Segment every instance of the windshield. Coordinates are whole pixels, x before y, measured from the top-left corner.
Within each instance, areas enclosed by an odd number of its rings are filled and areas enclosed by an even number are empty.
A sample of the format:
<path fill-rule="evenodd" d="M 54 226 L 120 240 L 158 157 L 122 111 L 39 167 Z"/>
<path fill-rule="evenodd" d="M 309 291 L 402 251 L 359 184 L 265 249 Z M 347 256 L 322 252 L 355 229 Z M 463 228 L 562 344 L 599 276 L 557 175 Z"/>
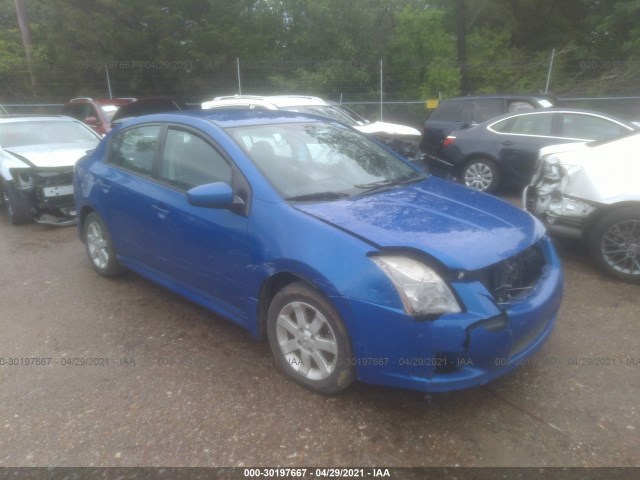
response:
<path fill-rule="evenodd" d="M 302 106 L 298 106 L 286 107 L 286 110 L 309 114 L 322 115 L 334 119 L 350 126 L 362 125 L 362 123 L 355 120 L 352 116 L 348 115 L 342 110 L 331 105 L 304 105 Z"/>
<path fill-rule="evenodd" d="M 81 142 L 96 142 L 97 138 L 92 132 L 83 125 L 74 121 L 58 121 L 30 120 L 28 121 L 23 121 L 0 124 L 0 146 L 5 148 L 36 145 L 57 144 L 61 144 Z"/>
<path fill-rule="evenodd" d="M 331 123 L 314 122 L 310 123 L 276 124 L 229 128 L 228 132 L 245 151 L 270 182 L 286 200 L 329 200 L 341 198 L 424 178 L 420 173 L 391 153 L 362 135 L 342 125 Z"/>

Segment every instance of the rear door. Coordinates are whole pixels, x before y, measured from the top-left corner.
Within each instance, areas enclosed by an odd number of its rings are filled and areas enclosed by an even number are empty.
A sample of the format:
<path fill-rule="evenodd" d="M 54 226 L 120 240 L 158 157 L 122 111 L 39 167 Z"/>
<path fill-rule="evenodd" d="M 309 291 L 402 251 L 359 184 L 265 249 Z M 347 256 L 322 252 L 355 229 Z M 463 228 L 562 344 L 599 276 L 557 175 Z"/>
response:
<path fill-rule="evenodd" d="M 443 142 L 447 135 L 452 131 L 457 129 L 464 124 L 472 120 L 472 110 L 473 106 L 470 101 L 458 100 L 452 100 L 450 101 L 443 101 L 427 120 L 425 124 L 421 146 L 424 152 L 428 154 L 435 155 L 439 152 Z"/>
<path fill-rule="evenodd" d="M 563 139 L 559 138 L 554 135 L 558 114 L 554 112 L 544 112 L 520 115 L 510 118 L 488 127 L 492 130 L 498 132 L 497 139 L 498 162 L 502 170 L 516 183 L 523 184 L 528 183 L 533 173 L 539 150 L 544 146 L 556 143 L 562 143 Z"/>
<path fill-rule="evenodd" d="M 118 254 L 132 261 L 152 265 L 154 261 L 150 230 L 154 219 L 154 212 L 149 194 L 155 183 L 153 178 L 154 160 L 158 154 L 163 127 L 159 124 L 133 127 L 119 132 L 110 140 L 107 163 L 96 162 L 91 169 L 97 179 L 97 191 L 96 205 L 100 213 L 106 221 Z"/>

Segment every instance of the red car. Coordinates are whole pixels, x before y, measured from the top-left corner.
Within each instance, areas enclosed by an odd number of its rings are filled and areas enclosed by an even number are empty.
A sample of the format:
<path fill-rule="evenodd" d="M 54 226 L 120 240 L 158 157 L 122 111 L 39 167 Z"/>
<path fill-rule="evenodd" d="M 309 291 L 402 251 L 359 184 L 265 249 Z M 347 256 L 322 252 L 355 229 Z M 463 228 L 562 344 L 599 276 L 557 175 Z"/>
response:
<path fill-rule="evenodd" d="M 111 130 L 111 121 L 113 116 L 121 106 L 132 103 L 137 100 L 133 98 L 97 99 L 84 97 L 82 98 L 75 98 L 66 103 L 61 114 L 78 119 L 96 131 L 98 134 L 103 135 Z"/>

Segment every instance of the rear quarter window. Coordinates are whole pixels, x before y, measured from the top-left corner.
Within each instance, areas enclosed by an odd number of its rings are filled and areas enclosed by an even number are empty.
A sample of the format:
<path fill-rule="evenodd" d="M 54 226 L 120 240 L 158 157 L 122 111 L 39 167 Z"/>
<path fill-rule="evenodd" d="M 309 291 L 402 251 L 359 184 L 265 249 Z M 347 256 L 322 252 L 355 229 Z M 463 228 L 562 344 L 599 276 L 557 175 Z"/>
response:
<path fill-rule="evenodd" d="M 461 101 L 446 101 L 441 103 L 438 107 L 432 114 L 429 118 L 429 120 L 438 121 L 460 121 L 462 112 L 465 102 Z"/>

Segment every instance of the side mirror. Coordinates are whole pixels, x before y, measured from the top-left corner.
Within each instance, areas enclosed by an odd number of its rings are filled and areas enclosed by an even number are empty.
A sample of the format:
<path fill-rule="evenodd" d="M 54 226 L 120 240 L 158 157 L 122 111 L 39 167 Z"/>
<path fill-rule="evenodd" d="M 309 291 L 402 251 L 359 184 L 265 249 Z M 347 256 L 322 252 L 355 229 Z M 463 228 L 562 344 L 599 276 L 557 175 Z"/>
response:
<path fill-rule="evenodd" d="M 86 117 L 82 122 L 91 127 L 98 127 L 98 121 L 96 117 Z"/>
<path fill-rule="evenodd" d="M 234 204 L 234 195 L 231 186 L 222 182 L 216 182 L 195 187 L 187 191 L 187 200 L 191 205 L 199 207 L 221 209 L 231 208 Z"/>

